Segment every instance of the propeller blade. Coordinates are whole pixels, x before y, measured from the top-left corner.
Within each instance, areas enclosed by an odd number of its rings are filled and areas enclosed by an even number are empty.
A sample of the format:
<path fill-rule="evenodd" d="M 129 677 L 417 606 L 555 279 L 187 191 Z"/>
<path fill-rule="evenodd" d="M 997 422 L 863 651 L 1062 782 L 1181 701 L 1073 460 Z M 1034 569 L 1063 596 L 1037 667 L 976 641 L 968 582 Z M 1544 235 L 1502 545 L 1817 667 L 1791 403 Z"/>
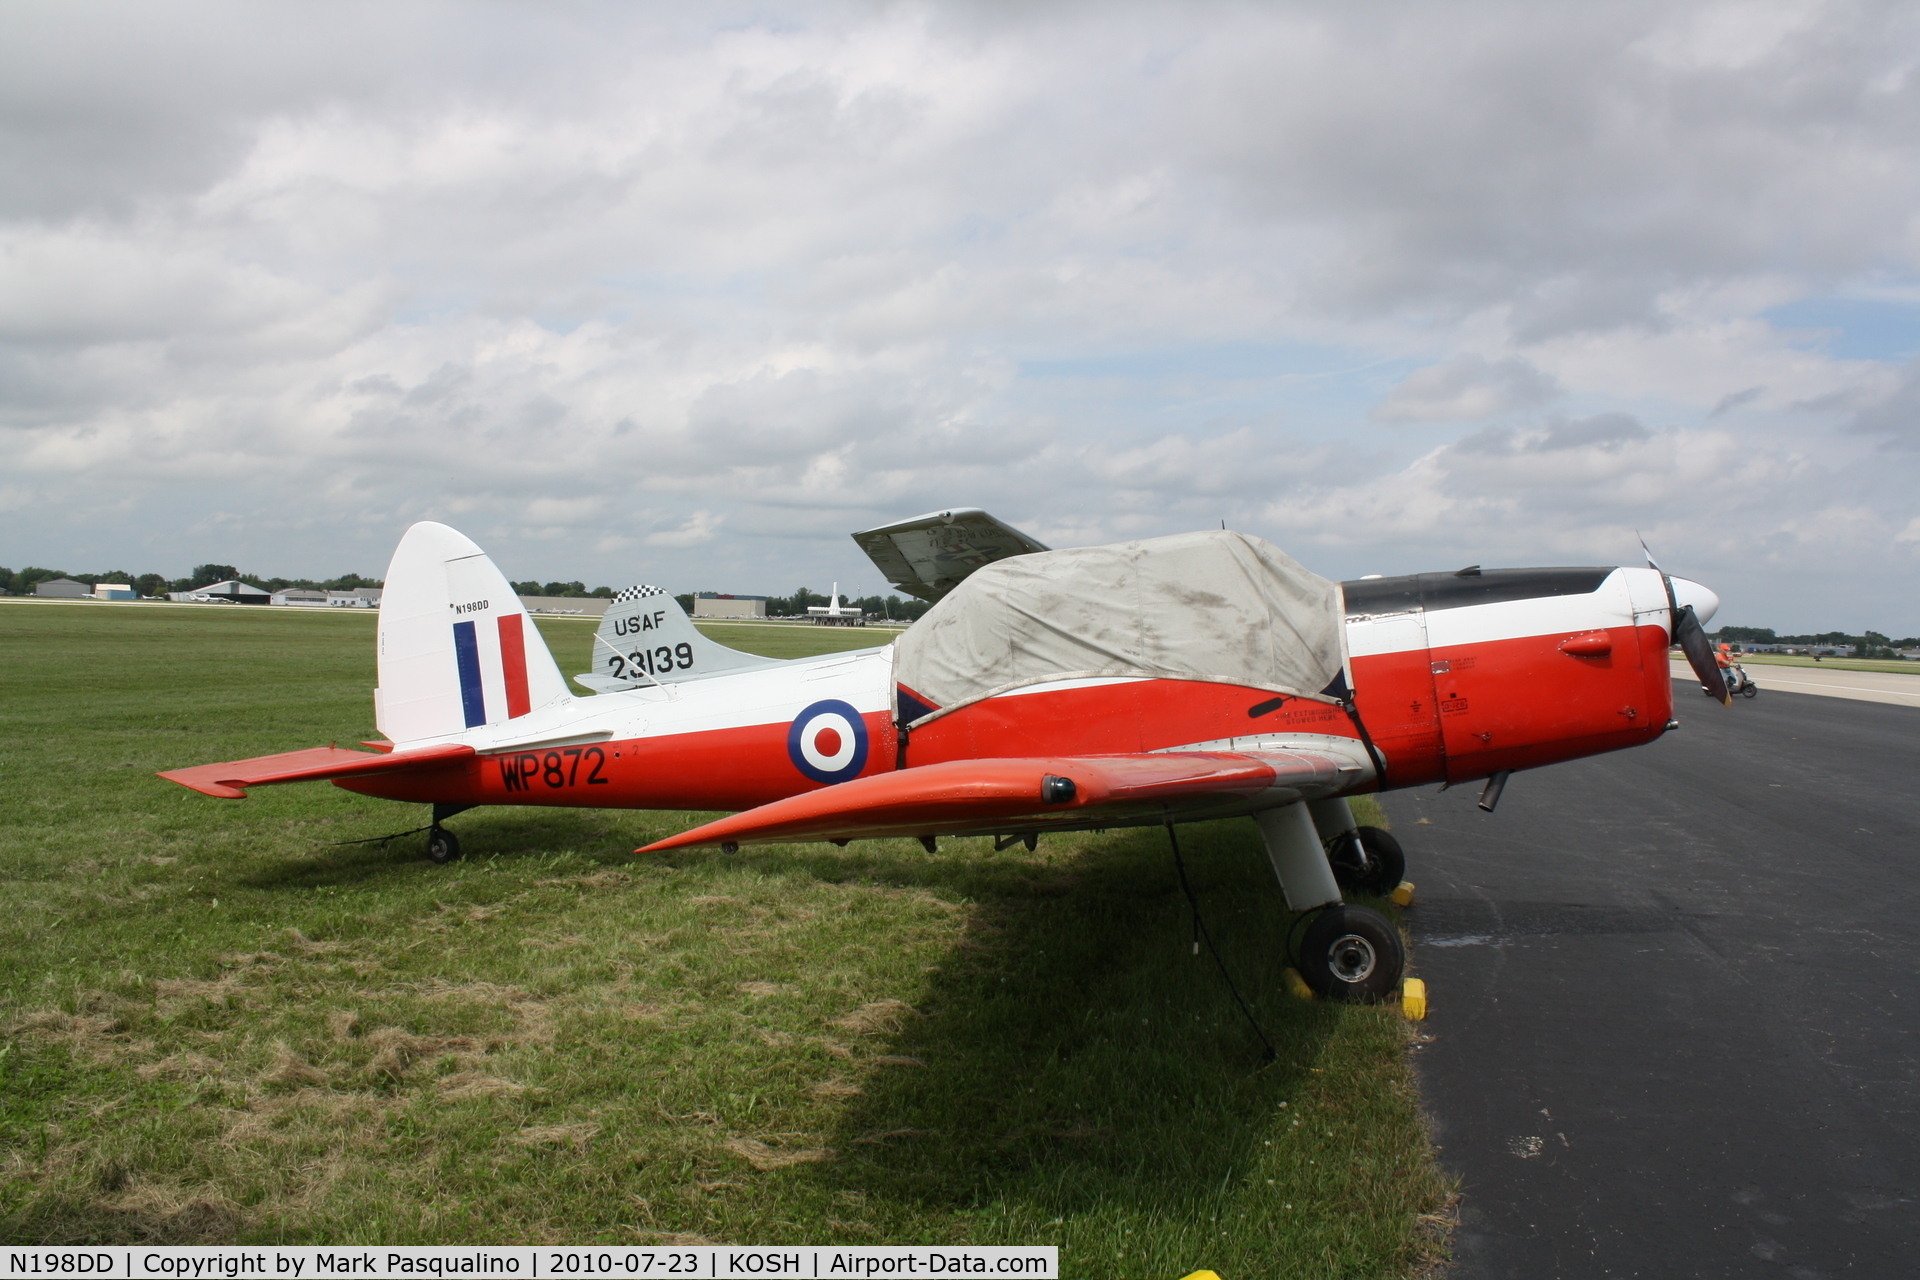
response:
<path fill-rule="evenodd" d="M 1704 687 L 1724 705 L 1731 706 L 1731 695 L 1727 687 L 1724 675 L 1714 656 L 1712 646 L 1691 605 L 1680 607 L 1676 614 L 1675 638 L 1682 648 L 1693 671 Z"/>

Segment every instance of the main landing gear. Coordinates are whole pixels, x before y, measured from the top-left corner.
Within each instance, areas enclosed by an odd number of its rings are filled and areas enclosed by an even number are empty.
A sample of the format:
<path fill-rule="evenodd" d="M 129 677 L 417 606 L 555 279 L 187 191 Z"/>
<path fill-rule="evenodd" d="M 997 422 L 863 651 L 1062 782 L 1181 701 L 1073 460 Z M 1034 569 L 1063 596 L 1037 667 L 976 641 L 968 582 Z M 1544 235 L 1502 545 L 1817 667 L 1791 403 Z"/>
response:
<path fill-rule="evenodd" d="M 430 830 L 427 843 L 427 855 L 432 862 L 438 865 L 444 865 L 458 859 L 461 853 L 460 844 L 457 837 L 451 832 L 435 824 Z"/>
<path fill-rule="evenodd" d="M 459 839 L 442 825 L 445 820 L 475 806 L 468 804 L 434 803 L 426 848 L 428 859 L 436 865 L 445 865 L 462 857 Z"/>
<path fill-rule="evenodd" d="M 1254 815 L 1290 910 L 1302 915 L 1305 928 L 1293 957 L 1303 980 L 1317 995 L 1342 1001 L 1371 1003 L 1396 993 L 1405 972 L 1405 952 L 1397 928 L 1378 912 L 1342 901 L 1342 887 L 1364 894 L 1385 894 L 1399 884 L 1406 862 L 1398 841 L 1382 829 L 1357 827 L 1343 798 L 1293 804 Z"/>
<path fill-rule="evenodd" d="M 1335 878 L 1343 890 L 1369 896 L 1386 896 L 1405 879 L 1405 855 L 1397 839 L 1384 829 L 1368 826 L 1362 826 L 1340 833 L 1330 844 L 1328 855 Z"/>
<path fill-rule="evenodd" d="M 1397 930 L 1387 919 L 1369 908 L 1336 904 L 1321 909 L 1308 923 L 1298 951 L 1298 967 L 1303 979 L 1316 993 L 1332 999 L 1349 1002 L 1375 1002 L 1394 994 L 1404 973 L 1405 953 Z"/>

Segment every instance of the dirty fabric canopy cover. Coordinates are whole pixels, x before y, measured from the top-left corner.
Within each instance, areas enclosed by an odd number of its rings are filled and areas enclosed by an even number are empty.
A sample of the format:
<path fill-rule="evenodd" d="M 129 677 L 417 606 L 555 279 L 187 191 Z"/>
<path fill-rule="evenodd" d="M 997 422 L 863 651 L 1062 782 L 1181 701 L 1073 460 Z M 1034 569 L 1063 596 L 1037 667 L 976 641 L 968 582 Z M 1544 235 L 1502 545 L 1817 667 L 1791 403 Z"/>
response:
<path fill-rule="evenodd" d="M 1320 695 L 1343 671 L 1339 586 L 1307 570 L 1261 538 L 1228 531 L 1208 531 L 1147 540 L 1018 556 L 977 570 L 906 632 L 896 644 L 895 678 L 903 688 L 902 718 L 914 718 L 908 695 L 945 710 L 992 694 L 1050 679 L 1097 676 L 1203 678 L 1306 696 Z"/>

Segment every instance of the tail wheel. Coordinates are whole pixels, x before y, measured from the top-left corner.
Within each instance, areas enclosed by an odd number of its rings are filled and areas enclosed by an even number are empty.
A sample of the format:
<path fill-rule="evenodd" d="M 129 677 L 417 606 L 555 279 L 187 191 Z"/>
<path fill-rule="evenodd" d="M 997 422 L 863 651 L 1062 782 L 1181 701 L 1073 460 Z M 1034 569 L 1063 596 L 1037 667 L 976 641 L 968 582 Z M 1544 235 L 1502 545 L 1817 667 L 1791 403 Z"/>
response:
<path fill-rule="evenodd" d="M 1315 993 L 1332 1000 L 1355 1003 L 1375 1002 L 1397 991 L 1405 970 L 1405 954 L 1398 932 L 1382 915 L 1364 907 L 1336 905 L 1324 909 L 1308 927 L 1299 950 L 1299 969 L 1304 981 Z"/>
<path fill-rule="evenodd" d="M 432 862 L 438 865 L 445 865 L 459 858 L 461 853 L 459 841 L 453 833 L 437 826 L 430 830 L 427 846 L 427 855 Z"/>
<path fill-rule="evenodd" d="M 1337 882 L 1343 891 L 1379 897 L 1388 894 L 1404 879 L 1406 862 L 1404 853 L 1397 839 L 1384 829 L 1368 826 L 1362 826 L 1337 838 L 1328 858 Z"/>

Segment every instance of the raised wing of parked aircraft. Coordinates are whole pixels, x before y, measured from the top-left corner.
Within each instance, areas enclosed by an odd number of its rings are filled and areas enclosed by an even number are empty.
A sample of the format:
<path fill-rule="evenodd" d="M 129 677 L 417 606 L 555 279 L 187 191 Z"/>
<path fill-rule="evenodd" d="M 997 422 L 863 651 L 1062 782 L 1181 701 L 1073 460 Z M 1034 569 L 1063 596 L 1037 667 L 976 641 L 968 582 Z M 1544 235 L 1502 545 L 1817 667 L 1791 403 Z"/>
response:
<path fill-rule="evenodd" d="M 727 810 L 731 815 L 657 842 L 647 850 L 787 841 L 983 835 L 1031 844 L 1043 833 L 1247 816 L 1257 824 L 1290 909 L 1309 914 L 1295 962 L 1314 989 L 1343 1000 L 1377 998 L 1398 987 L 1405 959 L 1392 923 L 1342 894 L 1383 895 L 1399 883 L 1405 860 L 1392 835 L 1355 825 L 1346 797 L 1388 789 L 1488 779 L 1481 803 L 1491 810 L 1509 773 L 1649 742 L 1674 726 L 1667 647 L 1678 639 L 1708 688 L 1726 694 L 1700 625 L 1719 605 L 1712 591 L 1655 568 L 1469 569 L 1335 584 L 1258 538 L 1222 530 L 1052 552 L 981 512 L 958 510 L 855 535 L 869 551 L 883 535 L 908 567 L 893 580 L 938 595 L 938 604 L 890 646 L 815 658 L 774 660 L 738 653 L 700 636 L 669 594 L 647 586 L 621 594 L 596 637 L 594 670 L 575 678 L 597 695 L 573 695 L 506 581 L 480 548 L 447 526 L 423 522 L 406 531 L 387 574 L 379 626 L 376 714 L 385 739 L 366 751 L 318 748 L 161 774 L 212 797 L 240 798 L 253 786 L 322 779 L 361 793 L 433 806 L 429 853 L 438 862 L 459 855 L 447 818 L 480 804 Z"/>
<path fill-rule="evenodd" d="M 936 603 L 970 574 L 986 565 L 1015 556 L 1048 551 L 1045 545 L 978 508 L 953 508 L 858 532 L 851 536 L 891 583 L 908 594 Z"/>

